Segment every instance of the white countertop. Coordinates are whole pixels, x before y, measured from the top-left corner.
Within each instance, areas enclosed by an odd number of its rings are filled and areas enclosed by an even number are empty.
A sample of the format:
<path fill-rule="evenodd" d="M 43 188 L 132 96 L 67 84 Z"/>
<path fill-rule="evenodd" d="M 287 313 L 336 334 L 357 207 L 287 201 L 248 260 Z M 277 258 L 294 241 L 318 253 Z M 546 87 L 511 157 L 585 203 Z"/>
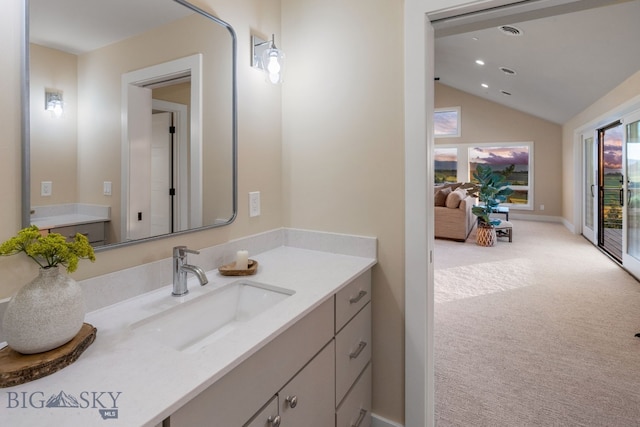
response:
<path fill-rule="evenodd" d="M 195 353 L 180 352 L 153 339 L 130 332 L 129 325 L 170 306 L 189 300 L 240 278 L 222 276 L 215 270 L 208 273 L 209 284 L 202 286 L 190 274 L 189 285 L 190 293 L 184 297 L 171 297 L 171 284 L 157 290 L 87 314 L 86 321 L 97 328 L 97 338 L 75 363 L 52 375 L 15 387 L 0 389 L 0 426 L 154 426 L 227 373 L 351 281 L 376 263 L 375 259 L 282 246 L 250 257 L 259 262 L 258 273 L 247 280 L 294 290 L 295 294 L 241 326 L 233 333 Z M 47 399 L 60 393 L 75 397 L 80 407 L 45 408 Z M 117 418 L 109 419 L 106 411 L 117 408 Z"/>

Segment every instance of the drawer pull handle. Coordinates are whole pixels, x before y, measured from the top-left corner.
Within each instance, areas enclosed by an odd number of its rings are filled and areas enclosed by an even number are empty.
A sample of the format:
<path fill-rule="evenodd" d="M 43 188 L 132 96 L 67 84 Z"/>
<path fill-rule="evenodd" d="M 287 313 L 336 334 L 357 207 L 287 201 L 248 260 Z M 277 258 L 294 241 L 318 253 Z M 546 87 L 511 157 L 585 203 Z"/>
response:
<path fill-rule="evenodd" d="M 349 355 L 350 359 L 354 359 L 358 357 L 367 345 L 367 343 L 363 341 L 362 340 L 359 344 L 358 348 L 352 353 Z"/>
<path fill-rule="evenodd" d="M 359 416 L 355 424 L 351 424 L 351 427 L 360 427 L 360 426 L 364 420 L 365 417 L 367 413 L 367 410 L 361 408 Z"/>
<path fill-rule="evenodd" d="M 361 299 L 367 295 L 367 292 L 363 290 L 362 289 L 356 297 L 352 297 L 349 301 L 350 304 L 354 304 L 358 303 Z"/>
<path fill-rule="evenodd" d="M 281 423 L 281 417 L 278 415 L 274 417 L 270 416 L 267 421 L 271 427 L 279 427 Z"/>
<path fill-rule="evenodd" d="M 285 399 L 289 406 L 292 409 L 296 407 L 298 402 L 298 399 L 296 395 L 292 396 L 287 396 L 286 399 Z"/>

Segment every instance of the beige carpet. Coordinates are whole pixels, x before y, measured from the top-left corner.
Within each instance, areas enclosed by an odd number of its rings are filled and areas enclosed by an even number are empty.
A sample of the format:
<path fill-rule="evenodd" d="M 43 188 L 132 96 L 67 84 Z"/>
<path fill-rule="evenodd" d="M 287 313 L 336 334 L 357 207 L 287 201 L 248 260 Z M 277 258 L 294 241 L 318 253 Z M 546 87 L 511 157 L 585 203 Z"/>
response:
<path fill-rule="evenodd" d="M 464 243 L 437 240 L 435 256 L 435 317 L 436 421 L 439 426 L 640 426 L 640 339 L 633 337 L 640 329 L 640 284 L 580 236 L 571 235 L 562 225 L 527 221 L 512 221 L 514 225 L 514 242 L 509 244 L 505 239 L 489 249 L 476 246 L 474 234 Z"/>

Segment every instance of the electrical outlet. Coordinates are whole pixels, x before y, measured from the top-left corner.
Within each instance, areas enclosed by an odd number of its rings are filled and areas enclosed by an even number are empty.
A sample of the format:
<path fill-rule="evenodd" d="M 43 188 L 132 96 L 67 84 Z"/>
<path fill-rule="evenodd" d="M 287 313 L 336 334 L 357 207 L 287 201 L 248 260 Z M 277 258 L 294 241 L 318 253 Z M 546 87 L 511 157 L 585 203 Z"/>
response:
<path fill-rule="evenodd" d="M 41 184 L 41 196 L 51 196 L 52 194 L 52 182 L 50 181 L 42 181 Z"/>
<path fill-rule="evenodd" d="M 542 212 L 545 208 L 545 205 L 543 204 L 540 205 L 540 209 Z"/>
<path fill-rule="evenodd" d="M 249 192 L 249 216 L 251 217 L 255 217 L 261 215 L 261 210 L 260 193 L 259 191 L 257 192 Z"/>
<path fill-rule="evenodd" d="M 107 196 L 111 196 L 112 194 L 112 182 L 106 181 L 104 182 L 103 183 L 103 195 Z"/>

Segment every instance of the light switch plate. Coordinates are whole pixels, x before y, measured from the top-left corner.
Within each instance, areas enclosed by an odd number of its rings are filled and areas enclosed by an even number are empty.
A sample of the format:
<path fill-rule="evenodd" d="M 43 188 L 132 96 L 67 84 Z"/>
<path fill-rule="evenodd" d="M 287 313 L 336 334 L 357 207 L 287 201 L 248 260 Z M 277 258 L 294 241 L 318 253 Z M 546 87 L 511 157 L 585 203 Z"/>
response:
<path fill-rule="evenodd" d="M 111 196 L 112 194 L 112 182 L 108 181 L 104 181 L 103 184 L 103 195 L 107 196 Z"/>
<path fill-rule="evenodd" d="M 251 217 L 255 217 L 260 215 L 261 214 L 261 210 L 260 193 L 259 191 L 255 192 L 249 192 L 249 216 Z"/>
<path fill-rule="evenodd" d="M 52 182 L 50 181 L 42 181 L 41 184 L 41 196 L 51 196 L 52 194 Z"/>

